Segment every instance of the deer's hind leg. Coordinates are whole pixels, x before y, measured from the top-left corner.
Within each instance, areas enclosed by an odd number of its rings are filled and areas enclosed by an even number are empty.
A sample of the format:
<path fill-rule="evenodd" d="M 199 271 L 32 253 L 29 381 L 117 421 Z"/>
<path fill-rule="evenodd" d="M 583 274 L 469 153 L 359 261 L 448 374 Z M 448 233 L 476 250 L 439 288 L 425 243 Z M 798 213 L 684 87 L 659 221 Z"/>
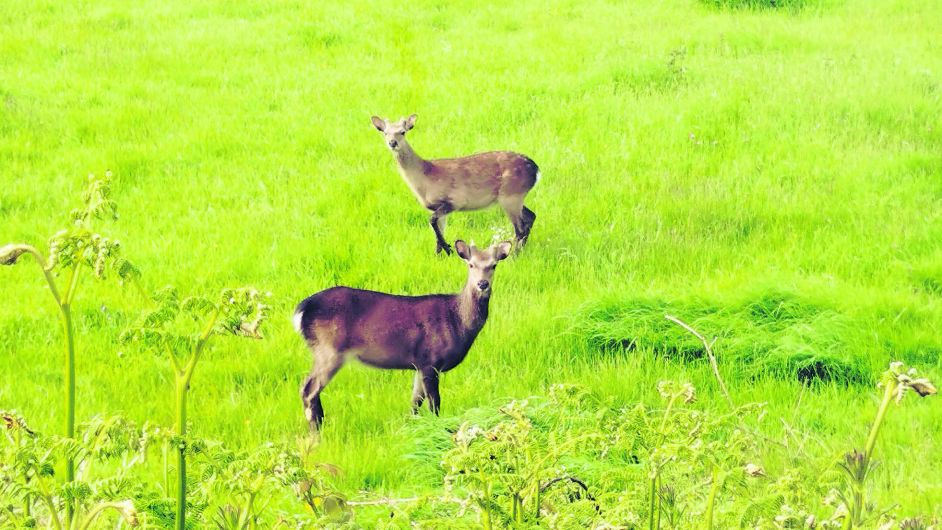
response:
<path fill-rule="evenodd" d="M 524 195 L 514 195 L 500 198 L 499 203 L 512 223 L 515 233 L 515 248 L 522 248 L 526 243 L 531 228 L 536 217 L 534 213 L 523 205 Z"/>
<path fill-rule="evenodd" d="M 520 243 L 521 247 L 525 245 L 528 239 L 531 230 L 536 218 L 536 214 L 525 206 L 522 207 L 522 227 L 523 235 L 520 239 Z"/>
<path fill-rule="evenodd" d="M 344 356 L 333 347 L 325 344 L 315 344 L 311 346 L 314 359 L 314 363 L 311 371 L 301 386 L 300 392 L 306 418 L 312 430 L 318 430 L 323 422 L 324 414 L 320 394 L 344 363 Z"/>

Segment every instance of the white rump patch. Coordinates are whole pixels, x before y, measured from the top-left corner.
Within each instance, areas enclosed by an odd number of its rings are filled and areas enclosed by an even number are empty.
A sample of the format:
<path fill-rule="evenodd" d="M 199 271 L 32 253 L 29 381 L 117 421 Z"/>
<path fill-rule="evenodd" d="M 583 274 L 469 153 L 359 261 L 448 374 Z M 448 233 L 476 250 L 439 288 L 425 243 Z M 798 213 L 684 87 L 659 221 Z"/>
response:
<path fill-rule="evenodd" d="M 302 323 L 303 311 L 298 311 L 294 313 L 292 318 L 293 324 L 297 332 L 301 333 L 302 331 L 301 327 Z"/>
<path fill-rule="evenodd" d="M 540 173 L 539 169 L 535 175 L 534 188 L 539 181 L 541 177 L 541 171 Z"/>

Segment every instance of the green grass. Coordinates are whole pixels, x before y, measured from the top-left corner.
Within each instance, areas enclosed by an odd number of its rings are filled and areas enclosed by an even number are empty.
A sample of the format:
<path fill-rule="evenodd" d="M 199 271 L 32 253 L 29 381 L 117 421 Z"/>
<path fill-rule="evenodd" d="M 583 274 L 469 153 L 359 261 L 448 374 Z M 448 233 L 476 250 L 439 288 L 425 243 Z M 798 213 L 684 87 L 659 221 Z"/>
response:
<path fill-rule="evenodd" d="M 705 361 L 668 355 L 698 347 L 662 318 L 669 311 L 719 339 L 715 348 L 735 400 L 768 401 L 771 436 L 782 431 L 778 417 L 821 438 L 820 452 L 834 456 L 863 441 L 877 405 L 872 381 L 890 359 L 903 358 L 938 379 L 942 372 L 942 59 L 937 46 L 942 4 L 899 0 L 808 2 L 800 9 L 726 9 L 709 2 L 446 2 L 424 0 L 413 2 L 6 2 L 0 8 L 0 240 L 40 243 L 64 222 L 87 173 L 112 170 L 121 219 L 109 227 L 152 289 L 171 282 L 190 295 L 248 283 L 275 293 L 265 342 L 219 341 L 198 372 L 189 413 L 198 434 L 245 447 L 306 432 L 297 389 L 310 364 L 309 354 L 291 327 L 290 314 L 297 300 L 336 283 L 411 295 L 458 290 L 465 278 L 459 260 L 436 258 L 426 214 L 403 183 L 368 117 L 419 114 L 410 140 L 420 155 L 442 158 L 496 148 L 523 151 L 539 163 L 544 177 L 527 202 L 538 216 L 528 249 L 498 268 L 489 322 L 465 362 L 442 380 L 443 413 L 448 417 L 509 398 L 544 393 L 553 382 L 578 382 L 619 403 L 655 400 L 658 379 L 691 379 L 706 407 L 722 405 Z M 344 490 L 407 495 L 431 491 L 441 478 L 436 454 L 409 458 L 421 445 L 408 413 L 412 374 L 374 370 L 350 364 L 323 394 L 328 419 L 318 457 L 339 466 Z M 144 303 L 136 293 L 87 281 L 77 303 L 79 420 L 104 411 L 170 425 L 173 391 L 166 360 L 117 343 Z M 55 308 L 32 264 L 0 270 L 0 408 L 18 408 L 40 431 L 59 429 L 60 337 Z M 940 513 L 942 483 L 924 458 L 942 451 L 942 413 L 934 400 L 920 400 L 889 420 L 880 440 L 879 502 L 900 504 L 902 513 Z M 450 216 L 447 236 L 486 242 L 509 225 L 498 210 Z M 802 393 L 796 371 L 817 360 L 836 374 Z M 890 480 L 928 472 L 921 482 Z"/>

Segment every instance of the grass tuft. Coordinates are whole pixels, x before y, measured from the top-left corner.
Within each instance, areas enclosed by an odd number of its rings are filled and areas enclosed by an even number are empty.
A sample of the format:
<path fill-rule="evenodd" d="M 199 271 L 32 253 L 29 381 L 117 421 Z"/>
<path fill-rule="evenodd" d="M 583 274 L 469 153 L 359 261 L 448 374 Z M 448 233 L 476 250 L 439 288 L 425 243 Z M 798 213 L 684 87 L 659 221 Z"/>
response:
<path fill-rule="evenodd" d="M 651 353 L 681 362 L 697 359 L 706 354 L 701 343 L 664 319 L 665 314 L 683 315 L 694 327 L 719 338 L 718 347 L 720 362 L 734 365 L 749 377 L 771 376 L 775 378 L 855 384 L 870 384 L 874 376 L 870 369 L 873 346 L 868 344 L 864 322 L 836 308 L 824 305 L 806 295 L 773 288 L 736 302 L 731 300 L 706 300 L 693 297 L 670 299 L 646 297 L 610 297 L 587 305 L 576 313 L 574 328 L 595 350 L 608 353 L 631 352 Z"/>
<path fill-rule="evenodd" d="M 702 3 L 718 8 L 733 9 L 777 9 L 798 11 L 804 9 L 812 7 L 818 7 L 823 4 L 822 0 L 701 0 Z"/>

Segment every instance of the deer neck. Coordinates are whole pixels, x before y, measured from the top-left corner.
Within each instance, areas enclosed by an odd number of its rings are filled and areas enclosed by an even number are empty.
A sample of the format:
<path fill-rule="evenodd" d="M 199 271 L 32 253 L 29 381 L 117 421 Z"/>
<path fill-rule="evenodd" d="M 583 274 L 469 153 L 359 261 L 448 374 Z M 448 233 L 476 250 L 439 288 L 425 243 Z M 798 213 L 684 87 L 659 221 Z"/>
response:
<path fill-rule="evenodd" d="M 457 307 L 460 320 L 464 327 L 469 330 L 478 331 L 484 324 L 488 315 L 489 295 L 482 295 L 472 284 L 468 283 L 463 290 L 457 297 Z"/>
<path fill-rule="evenodd" d="M 424 178 L 424 171 L 426 163 L 413 149 L 407 142 L 403 139 L 399 149 L 393 153 L 399 167 L 400 173 L 415 194 L 421 199 L 424 192 L 425 185 Z"/>

